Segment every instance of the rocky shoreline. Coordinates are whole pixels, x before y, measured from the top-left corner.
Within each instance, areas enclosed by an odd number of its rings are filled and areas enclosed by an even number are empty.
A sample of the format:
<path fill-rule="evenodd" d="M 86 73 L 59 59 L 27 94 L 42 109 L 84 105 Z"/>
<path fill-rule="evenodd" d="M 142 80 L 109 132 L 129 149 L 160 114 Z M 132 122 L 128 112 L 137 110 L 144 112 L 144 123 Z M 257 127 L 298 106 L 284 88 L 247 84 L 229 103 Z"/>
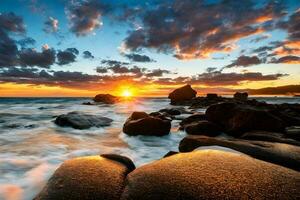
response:
<path fill-rule="evenodd" d="M 169 96 L 171 104 L 176 106 L 151 113 L 135 112 L 124 122 L 123 132 L 133 137 L 137 135 L 154 136 L 161 136 L 169 134 L 172 120 L 180 120 L 180 129 L 188 134 L 180 143 L 177 152 L 166 152 L 165 157 L 152 163 L 136 168 L 133 162 L 128 158 L 123 156 L 110 154 L 95 156 L 81 157 L 66 161 L 58 168 L 45 187 L 35 199 L 131 199 L 155 200 L 164 199 L 176 200 L 189 199 L 300 199 L 300 104 L 269 104 L 248 99 L 248 93 L 236 93 L 233 98 L 227 98 L 221 97 L 216 94 L 209 94 L 205 97 L 196 97 L 196 92 L 189 84 L 173 91 Z M 101 116 L 95 116 L 85 115 L 81 113 L 72 112 L 56 118 L 55 123 L 60 126 L 69 126 L 79 129 L 89 128 L 93 126 L 109 126 L 112 120 Z M 98 95 L 94 102 L 111 104 L 122 100 L 109 95 Z M 209 150 L 202 147 L 217 146 L 226 150 Z M 200 108 L 207 108 L 205 113 L 196 112 Z M 189 114 L 187 118 L 179 118 L 183 114 Z M 189 111 L 181 106 L 189 106 Z"/>

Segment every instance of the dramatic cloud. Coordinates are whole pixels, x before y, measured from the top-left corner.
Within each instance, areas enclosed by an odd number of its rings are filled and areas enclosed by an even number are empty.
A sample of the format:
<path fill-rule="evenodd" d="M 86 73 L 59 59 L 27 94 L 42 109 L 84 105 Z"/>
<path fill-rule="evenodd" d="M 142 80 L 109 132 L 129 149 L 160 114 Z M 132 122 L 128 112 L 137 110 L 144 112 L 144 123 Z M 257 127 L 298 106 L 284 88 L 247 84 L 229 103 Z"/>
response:
<path fill-rule="evenodd" d="M 5 31 L 19 33 L 25 33 L 25 27 L 23 21 L 24 20 L 20 17 L 11 12 L 9 13 L 0 13 L 0 28 Z"/>
<path fill-rule="evenodd" d="M 76 58 L 79 53 L 79 51 L 75 48 L 67 48 L 67 49 L 63 51 L 59 51 L 57 54 L 58 65 L 64 65 L 72 63 L 76 61 Z"/>
<path fill-rule="evenodd" d="M 36 41 L 32 38 L 31 37 L 27 37 L 25 38 L 17 41 L 17 42 L 22 48 L 26 48 L 26 47 L 35 45 Z"/>
<path fill-rule="evenodd" d="M 54 33 L 58 31 L 58 25 L 59 21 L 56 19 L 52 17 L 50 17 L 45 21 L 44 26 L 45 26 L 43 30 L 47 33 Z"/>
<path fill-rule="evenodd" d="M 94 57 L 90 51 L 84 51 L 83 53 L 83 57 L 86 59 L 94 59 Z"/>
<path fill-rule="evenodd" d="M 171 74 L 171 71 L 167 70 L 157 69 L 155 69 L 150 72 L 145 74 L 146 77 L 161 77 L 165 74 Z"/>
<path fill-rule="evenodd" d="M 103 73 L 103 74 L 108 72 L 108 69 L 104 67 L 97 67 L 96 70 L 97 73 Z"/>
<path fill-rule="evenodd" d="M 271 63 L 278 63 L 293 64 L 300 64 L 300 57 L 298 56 L 285 56 L 278 59 L 274 58 L 271 61 Z"/>
<path fill-rule="evenodd" d="M 146 55 L 142 55 L 133 53 L 131 54 L 125 54 L 125 58 L 126 57 L 130 60 L 134 62 L 153 62 L 155 61 Z"/>
<path fill-rule="evenodd" d="M 71 31 L 75 33 L 78 36 L 83 36 L 88 34 L 98 28 L 102 25 L 101 16 L 106 13 L 110 10 L 110 7 L 106 4 L 100 3 L 100 1 L 94 0 L 84 0 L 86 1 L 76 2 L 72 2 L 72 3 L 67 10 L 67 14 L 70 21 L 71 29 Z"/>
<path fill-rule="evenodd" d="M 254 39 L 253 39 L 249 42 L 257 43 L 269 38 L 271 36 L 266 34 L 265 34 L 260 36 L 259 36 Z"/>
<path fill-rule="evenodd" d="M 44 48 L 43 47 L 42 52 L 38 52 L 34 49 L 24 49 L 19 52 L 19 61 L 21 66 L 31 66 L 29 67 L 35 66 L 44 68 L 48 68 L 55 63 L 55 50 L 53 49 Z"/>
<path fill-rule="evenodd" d="M 256 56 L 251 56 L 253 57 L 247 56 L 241 55 L 243 56 L 238 57 L 232 64 L 226 66 L 225 68 L 240 67 L 247 67 L 253 65 L 257 65 L 261 63 L 260 59 Z"/>
<path fill-rule="evenodd" d="M 237 40 L 266 31 L 266 23 L 271 23 L 284 15 L 282 4 L 275 1 L 267 1 L 268 3 L 258 6 L 251 0 L 240 1 L 228 0 L 223 0 L 212 3 L 206 3 L 203 1 L 188 0 L 184 1 L 176 0 L 160 4 L 155 9 L 147 11 L 142 17 L 142 24 L 141 28 L 134 30 L 130 34 L 125 40 L 125 47 L 130 50 L 134 51 L 143 48 L 153 48 L 163 52 L 172 53 L 179 59 L 184 59 L 207 58 L 213 53 L 218 52 L 229 52 L 236 48 L 235 43 Z"/>

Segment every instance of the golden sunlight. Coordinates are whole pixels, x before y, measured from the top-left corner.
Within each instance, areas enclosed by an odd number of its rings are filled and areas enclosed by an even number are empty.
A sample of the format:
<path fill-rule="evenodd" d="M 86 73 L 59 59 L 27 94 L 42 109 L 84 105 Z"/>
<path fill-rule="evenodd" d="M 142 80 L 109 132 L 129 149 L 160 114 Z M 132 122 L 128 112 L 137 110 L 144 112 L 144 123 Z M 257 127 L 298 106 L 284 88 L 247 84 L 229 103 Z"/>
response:
<path fill-rule="evenodd" d="M 123 90 L 121 94 L 122 97 L 128 97 L 126 98 L 131 97 L 132 97 L 133 94 L 132 93 L 129 89 L 125 89 L 127 90 Z"/>

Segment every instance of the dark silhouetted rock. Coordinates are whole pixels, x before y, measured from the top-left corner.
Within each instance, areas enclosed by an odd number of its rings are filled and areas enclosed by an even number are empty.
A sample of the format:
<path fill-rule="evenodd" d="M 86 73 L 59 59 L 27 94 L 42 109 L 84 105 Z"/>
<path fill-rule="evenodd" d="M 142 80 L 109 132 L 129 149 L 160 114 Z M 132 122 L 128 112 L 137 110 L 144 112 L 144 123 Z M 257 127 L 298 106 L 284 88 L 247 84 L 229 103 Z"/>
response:
<path fill-rule="evenodd" d="M 192 89 L 190 85 L 186 85 L 182 87 L 174 90 L 174 91 L 170 93 L 168 97 L 171 101 L 171 104 L 175 105 L 178 104 L 184 103 L 184 101 L 186 101 L 190 100 L 195 97 L 196 97 L 197 92 L 196 91 Z"/>
<path fill-rule="evenodd" d="M 58 168 L 45 187 L 35 199 L 38 200 L 52 200 L 56 199 L 81 200 L 100 199 L 113 200 L 119 199 L 125 186 L 125 181 L 127 174 L 131 172 L 132 168 L 128 168 L 126 164 L 124 165 L 122 162 L 116 161 L 116 158 L 110 159 L 98 156 L 89 156 L 87 157 L 82 157 L 73 159 L 66 161 Z"/>
<path fill-rule="evenodd" d="M 144 112 L 133 112 L 131 116 L 128 118 L 123 126 L 123 132 L 129 135 L 135 136 L 136 135 L 144 135 L 161 136 L 169 134 L 171 126 L 171 124 L 170 120 L 164 118 L 163 116 L 159 117 L 151 116 Z"/>
<path fill-rule="evenodd" d="M 217 99 L 218 97 L 218 95 L 214 93 L 208 93 L 206 96 L 206 98 L 211 99 Z"/>
<path fill-rule="evenodd" d="M 252 140 L 264 141 L 275 142 L 284 143 L 289 144 L 296 145 L 300 146 L 300 142 L 297 141 L 293 139 L 287 138 L 284 137 L 286 136 L 282 133 L 278 133 L 263 131 L 253 131 L 245 133 L 240 137 L 241 139 Z"/>
<path fill-rule="evenodd" d="M 86 114 L 79 112 L 72 112 L 58 116 L 55 120 L 55 123 L 60 126 L 65 126 L 72 127 L 76 129 L 87 129 L 93 127 L 98 127 L 109 126 L 113 120 L 109 118 L 105 117 L 101 117 L 99 116 Z"/>
<path fill-rule="evenodd" d="M 296 199 L 300 197 L 300 173 L 290 169 L 277 165 L 258 160 L 245 155 L 222 151 L 214 150 L 202 150 L 189 153 L 179 153 L 143 166 L 128 174 L 127 181 L 121 200 L 192 200 L 215 199 Z"/>
<path fill-rule="evenodd" d="M 112 104 L 117 103 L 120 99 L 118 97 L 108 94 L 99 94 L 95 96 L 93 100 L 96 102 L 108 104 Z"/>
<path fill-rule="evenodd" d="M 96 105 L 90 102 L 83 102 L 82 105 Z"/>
<path fill-rule="evenodd" d="M 178 110 L 173 108 L 169 109 L 163 109 L 159 110 L 159 112 L 164 113 L 166 113 L 170 115 L 179 115 L 182 113 Z"/>
<path fill-rule="evenodd" d="M 287 167 L 295 170 L 300 171 L 300 147 L 293 145 L 281 143 L 277 143 L 261 141 L 253 141 L 233 139 L 219 139 L 210 137 L 202 136 L 187 136 L 180 142 L 179 147 L 180 152 L 187 152 L 192 151 L 198 147 L 207 146 L 220 146 L 229 148 L 249 155 L 255 158 L 269 162 Z"/>
<path fill-rule="evenodd" d="M 136 168 L 132 160 L 127 157 L 116 154 L 101 154 L 101 158 L 102 157 L 112 160 L 119 162 L 123 164 L 127 167 L 129 171 L 133 171 Z"/>
<path fill-rule="evenodd" d="M 179 152 L 173 151 L 169 151 L 168 153 L 163 156 L 163 158 L 164 158 L 177 154 Z"/>
<path fill-rule="evenodd" d="M 240 101 L 247 101 L 248 97 L 248 93 L 246 92 L 236 92 L 234 95 L 234 99 Z"/>
<path fill-rule="evenodd" d="M 231 103 L 221 103 L 210 106 L 206 111 L 206 116 L 207 120 L 215 123 L 219 125 L 225 132 L 234 136 L 238 136 L 246 132 L 254 130 L 261 130 L 275 132 L 281 132 L 284 130 L 285 124 L 283 120 L 276 116 L 271 113 L 270 111 L 263 108 L 256 107 L 243 104 Z"/>
<path fill-rule="evenodd" d="M 300 141 L 300 126 L 290 126 L 292 127 L 287 127 L 285 131 L 285 135 L 290 138 L 292 138 L 296 140 Z"/>
<path fill-rule="evenodd" d="M 220 134 L 221 133 L 219 127 L 215 124 L 211 122 L 204 120 L 202 121 L 195 122 L 191 124 L 185 126 L 185 130 L 188 134 L 195 135 L 201 135 L 212 136 L 216 136 Z"/>
<path fill-rule="evenodd" d="M 180 130 L 184 130 L 186 128 L 184 127 L 195 122 L 206 120 L 206 117 L 204 113 L 196 113 L 198 114 L 194 114 L 184 119 L 180 122 Z"/>

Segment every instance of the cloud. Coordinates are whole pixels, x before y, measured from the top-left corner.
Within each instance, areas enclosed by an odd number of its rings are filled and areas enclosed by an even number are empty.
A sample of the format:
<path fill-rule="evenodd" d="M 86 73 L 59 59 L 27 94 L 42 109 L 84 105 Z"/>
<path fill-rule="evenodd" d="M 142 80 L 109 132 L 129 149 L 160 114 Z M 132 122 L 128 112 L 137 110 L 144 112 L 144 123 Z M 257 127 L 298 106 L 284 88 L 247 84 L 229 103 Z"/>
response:
<path fill-rule="evenodd" d="M 27 66 L 31 67 L 35 66 L 43 68 L 48 68 L 55 63 L 55 53 L 56 53 L 54 49 L 50 49 L 43 48 L 41 52 L 37 52 L 35 49 L 27 48 L 29 49 L 24 49 L 19 52 L 19 64 L 22 66 Z"/>
<path fill-rule="evenodd" d="M 133 53 L 129 54 L 125 54 L 125 58 L 126 57 L 130 60 L 134 62 L 154 62 L 154 60 L 150 58 L 150 57 L 146 55 L 142 55 Z"/>
<path fill-rule="evenodd" d="M 108 71 L 108 69 L 104 67 L 97 67 L 96 70 L 97 73 L 107 73 Z"/>
<path fill-rule="evenodd" d="M 260 59 L 256 56 L 247 56 L 241 55 L 243 56 L 240 56 L 234 61 L 229 65 L 225 66 L 225 68 L 240 67 L 248 67 L 248 66 L 261 64 L 261 63 Z"/>
<path fill-rule="evenodd" d="M 44 28 L 43 30 L 47 33 L 56 33 L 58 31 L 58 27 L 59 21 L 56 19 L 52 17 L 49 17 L 44 23 Z"/>
<path fill-rule="evenodd" d="M 22 48 L 26 48 L 26 47 L 35 45 L 36 43 L 36 42 L 33 38 L 29 37 L 26 37 L 26 38 L 18 40 L 17 42 Z"/>
<path fill-rule="evenodd" d="M 145 48 L 151 48 L 155 49 L 159 52 L 172 53 L 177 59 L 184 59 L 207 58 L 213 53 L 218 52 L 229 52 L 236 48 L 235 42 L 243 38 L 265 32 L 267 27 L 266 23 L 272 23 L 284 15 L 282 4 L 275 1 L 269 1 L 265 4 L 258 6 L 250 0 L 241 1 L 223 0 L 212 3 L 208 3 L 203 1 L 186 0 L 186 1 L 175 0 L 162 3 L 152 9 L 148 10 L 141 18 L 142 23 L 141 28 L 131 31 L 125 41 L 125 46 L 128 50 L 135 51 Z M 241 17 L 241 12 L 244 15 Z"/>
<path fill-rule="evenodd" d="M 0 28 L 5 31 L 10 32 L 21 33 L 25 33 L 25 26 L 22 18 L 16 15 L 12 12 L 8 12 L 10 13 L 0 13 Z"/>
<path fill-rule="evenodd" d="M 90 51 L 84 51 L 83 54 L 83 58 L 88 59 L 94 59 L 95 58 Z"/>
<path fill-rule="evenodd" d="M 110 9 L 110 8 L 111 7 L 106 4 L 100 3 L 100 1 L 94 0 L 88 0 L 84 1 L 78 2 L 73 2 L 68 8 L 66 11 L 70 22 L 71 30 L 74 33 L 78 36 L 83 36 L 88 34 L 92 32 L 96 29 L 100 27 L 102 24 L 101 18 L 103 14 L 107 13 Z"/>
<path fill-rule="evenodd" d="M 286 56 L 282 57 L 278 58 L 280 59 L 273 58 L 270 63 L 278 63 L 293 64 L 300 64 L 300 57 L 298 56 Z"/>
<path fill-rule="evenodd" d="M 161 77 L 165 74 L 171 74 L 171 71 L 167 70 L 157 69 L 156 69 L 152 70 L 152 71 L 145 74 L 146 77 Z"/>
<path fill-rule="evenodd" d="M 267 39 L 270 38 L 270 35 L 266 34 L 259 36 L 251 40 L 250 41 L 250 42 L 255 43 L 257 43 Z"/>
<path fill-rule="evenodd" d="M 76 61 L 76 58 L 79 53 L 79 51 L 75 48 L 67 48 L 67 49 L 63 51 L 59 51 L 57 54 L 57 58 L 58 62 L 56 63 L 59 65 L 64 65 L 72 63 Z"/>

